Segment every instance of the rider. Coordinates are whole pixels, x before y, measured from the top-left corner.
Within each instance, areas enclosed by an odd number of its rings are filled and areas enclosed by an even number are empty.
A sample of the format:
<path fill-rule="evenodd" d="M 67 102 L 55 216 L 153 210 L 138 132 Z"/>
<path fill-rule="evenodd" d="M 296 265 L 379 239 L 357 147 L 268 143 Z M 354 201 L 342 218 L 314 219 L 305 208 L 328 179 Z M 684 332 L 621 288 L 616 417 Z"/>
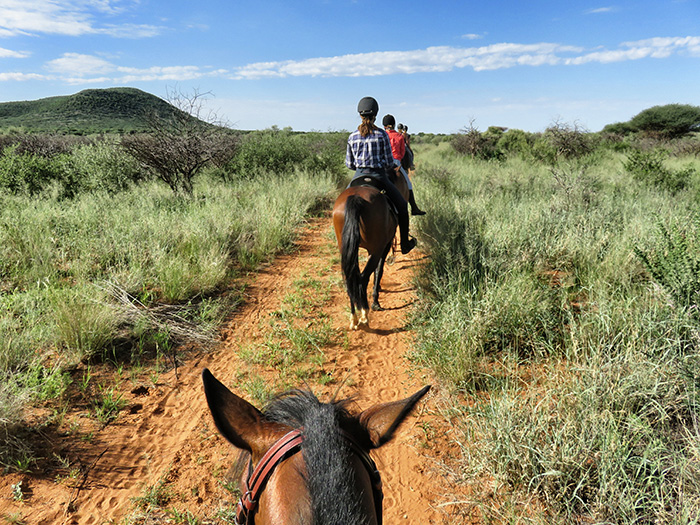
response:
<path fill-rule="evenodd" d="M 406 151 L 408 158 L 403 160 L 402 164 L 410 169 L 415 170 L 414 159 L 414 154 L 411 147 L 410 142 L 410 136 L 408 133 L 408 127 L 401 123 L 398 123 L 397 129 L 404 137 L 406 144 Z"/>
<path fill-rule="evenodd" d="M 350 134 L 347 146 L 346 165 L 349 169 L 356 170 L 353 180 L 357 178 L 369 176 L 378 181 L 397 209 L 402 253 L 407 254 L 416 246 L 416 240 L 408 236 L 409 222 L 408 207 L 406 201 L 387 175 L 387 170 L 394 170 L 394 162 L 389 138 L 385 131 L 376 126 L 375 122 L 379 109 L 377 101 L 371 97 L 365 97 L 359 101 L 357 108 L 362 120 L 357 130 Z"/>
<path fill-rule="evenodd" d="M 424 211 L 420 210 L 416 203 L 412 184 L 407 172 L 401 165 L 405 155 L 407 154 L 407 146 L 404 135 L 394 129 L 396 124 L 395 119 L 392 115 L 388 114 L 383 117 L 383 125 L 390 139 L 395 164 L 403 175 L 407 183 L 409 190 L 409 200 L 412 215 L 425 215 Z"/>

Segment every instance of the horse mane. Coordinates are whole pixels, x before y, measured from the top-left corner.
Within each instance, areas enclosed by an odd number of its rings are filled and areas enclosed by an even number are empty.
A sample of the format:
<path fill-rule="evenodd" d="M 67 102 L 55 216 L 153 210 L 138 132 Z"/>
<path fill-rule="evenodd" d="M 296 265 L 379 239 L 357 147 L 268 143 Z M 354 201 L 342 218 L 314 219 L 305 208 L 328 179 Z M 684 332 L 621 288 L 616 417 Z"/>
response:
<path fill-rule="evenodd" d="M 349 414 L 347 407 L 352 400 L 333 401 L 329 403 L 323 403 L 310 391 L 293 390 L 274 398 L 262 412 L 268 420 L 296 428 L 303 427 L 304 440 L 302 446 L 302 451 L 307 471 L 306 482 L 311 498 L 315 525 L 359 525 L 363 523 L 361 508 L 361 495 L 356 486 L 354 471 L 349 465 L 350 450 L 346 439 L 341 436 L 339 429 L 342 428 L 351 433 L 356 434 L 360 427 L 356 419 Z"/>

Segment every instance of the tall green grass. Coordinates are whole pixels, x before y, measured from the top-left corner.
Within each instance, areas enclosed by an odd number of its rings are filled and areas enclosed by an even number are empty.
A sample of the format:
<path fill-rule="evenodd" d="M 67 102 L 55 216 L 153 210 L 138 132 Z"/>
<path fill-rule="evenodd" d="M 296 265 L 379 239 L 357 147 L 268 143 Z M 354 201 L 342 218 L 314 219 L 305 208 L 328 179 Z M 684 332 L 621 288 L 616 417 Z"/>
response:
<path fill-rule="evenodd" d="M 626 155 L 599 150 L 588 156 L 546 166 L 513 156 L 499 162 L 460 157 L 443 145 L 415 149 L 419 169 L 413 184 L 429 213 L 416 224 L 419 239 L 432 256 L 418 278 L 423 307 L 414 319 L 419 335 L 415 359 L 431 366 L 450 389 L 467 397 L 466 405 L 455 400 L 455 408 L 462 416 L 463 477 L 473 483 L 473 505 L 494 522 L 528 520 L 543 523 L 696 523 L 700 512 L 700 439 L 698 431 L 700 371 L 697 322 L 648 271 L 640 252 L 663 262 L 664 247 L 655 240 L 659 224 L 685 224 L 698 208 L 698 160 L 685 158 L 686 187 L 665 188 L 636 178 L 625 169 Z M 676 260 L 696 260 L 692 255 Z"/>
<path fill-rule="evenodd" d="M 216 304 L 217 293 L 225 290 L 236 276 L 254 269 L 278 253 L 292 248 L 297 230 L 309 214 L 328 205 L 336 189 L 336 176 L 319 173 L 297 172 L 292 176 L 260 174 L 253 178 L 222 181 L 217 177 L 200 177 L 192 198 L 178 196 L 163 185 L 152 181 L 123 187 L 116 194 L 112 187 L 79 192 L 71 200 L 50 189 L 36 196 L 0 194 L 0 384 L 0 430 L 9 440 L 26 403 L 59 392 L 65 366 L 82 360 L 114 358 L 127 341 L 133 359 L 141 353 L 144 339 L 158 339 L 160 332 L 175 338 L 183 326 L 195 335 L 205 327 L 213 328 L 222 315 Z"/>

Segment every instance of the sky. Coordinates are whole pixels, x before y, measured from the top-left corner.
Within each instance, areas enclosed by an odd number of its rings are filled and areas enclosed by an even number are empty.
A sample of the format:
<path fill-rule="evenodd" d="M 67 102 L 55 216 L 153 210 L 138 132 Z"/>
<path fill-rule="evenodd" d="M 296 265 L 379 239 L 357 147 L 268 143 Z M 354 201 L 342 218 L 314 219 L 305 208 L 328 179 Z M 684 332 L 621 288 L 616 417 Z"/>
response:
<path fill-rule="evenodd" d="M 338 131 L 355 129 L 358 124 L 357 103 L 363 96 L 374 96 L 380 104 L 380 118 L 389 112 L 412 133 L 455 133 L 470 126 L 485 131 L 490 125 L 539 132 L 556 123 L 576 124 L 579 128 L 597 132 L 607 124 L 626 121 L 648 107 L 673 103 L 700 105 L 700 0 L 466 0 L 460 1 L 286 0 L 0 0 L 0 102 L 30 100 L 76 93 L 87 88 L 134 87 L 167 99 L 176 93 L 199 97 L 208 113 L 238 130 L 290 127 L 299 131 Z"/>

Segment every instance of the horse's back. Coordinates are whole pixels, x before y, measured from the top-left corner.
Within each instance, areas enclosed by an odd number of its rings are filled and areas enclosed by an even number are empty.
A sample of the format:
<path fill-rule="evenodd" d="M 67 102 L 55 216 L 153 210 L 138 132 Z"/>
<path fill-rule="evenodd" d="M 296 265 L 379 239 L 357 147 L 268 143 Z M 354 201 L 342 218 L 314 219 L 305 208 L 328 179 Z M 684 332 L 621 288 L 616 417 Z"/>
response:
<path fill-rule="evenodd" d="M 389 209 L 388 197 L 376 188 L 368 186 L 354 186 L 343 191 L 336 200 L 333 211 L 333 222 L 337 240 L 340 246 L 342 239 L 342 232 L 348 207 L 348 202 L 352 197 L 360 200 L 359 216 L 362 240 L 361 247 L 373 252 L 378 246 L 381 251 L 393 236 L 398 222 Z"/>

